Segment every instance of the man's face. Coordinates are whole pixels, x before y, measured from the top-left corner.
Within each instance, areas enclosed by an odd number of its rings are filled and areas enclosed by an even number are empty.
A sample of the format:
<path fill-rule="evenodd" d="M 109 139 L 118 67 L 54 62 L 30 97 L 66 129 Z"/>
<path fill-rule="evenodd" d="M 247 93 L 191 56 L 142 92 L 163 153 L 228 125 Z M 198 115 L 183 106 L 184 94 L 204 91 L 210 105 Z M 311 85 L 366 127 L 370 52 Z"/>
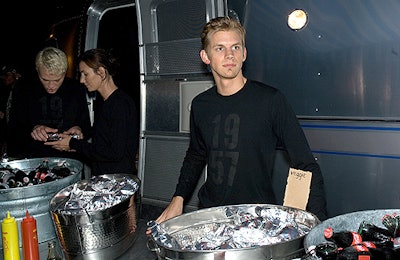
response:
<path fill-rule="evenodd" d="M 12 85 L 17 79 L 16 80 L 16 76 L 15 74 L 11 72 L 7 72 L 4 76 L 1 77 L 5 85 L 8 86 Z"/>
<path fill-rule="evenodd" d="M 240 35 L 235 31 L 219 31 L 214 33 L 209 36 L 209 46 L 207 50 L 202 50 L 201 55 L 202 60 L 205 64 L 209 64 L 215 76 L 226 79 L 232 79 L 236 77 L 239 73 L 246 58 L 246 50 L 243 45 L 241 39 Z"/>
<path fill-rule="evenodd" d="M 65 76 L 65 74 L 61 75 L 53 75 L 49 74 L 47 70 L 42 68 L 37 68 L 38 76 L 41 82 L 47 93 L 52 94 L 56 93 L 62 84 L 64 80 Z"/>

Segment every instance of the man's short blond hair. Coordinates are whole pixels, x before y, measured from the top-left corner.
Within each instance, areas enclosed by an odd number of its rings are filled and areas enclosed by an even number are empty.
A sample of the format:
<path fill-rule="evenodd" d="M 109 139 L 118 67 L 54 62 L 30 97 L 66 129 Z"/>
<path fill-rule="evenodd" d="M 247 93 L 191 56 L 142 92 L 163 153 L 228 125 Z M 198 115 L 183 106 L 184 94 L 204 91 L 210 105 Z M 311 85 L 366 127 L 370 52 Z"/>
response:
<path fill-rule="evenodd" d="M 35 64 L 36 66 L 36 70 L 43 69 L 47 71 L 50 75 L 56 75 L 58 76 L 65 75 L 67 71 L 68 67 L 68 62 L 66 54 L 61 50 L 57 48 L 53 47 L 47 47 L 43 49 L 36 55 Z"/>
<path fill-rule="evenodd" d="M 220 31 L 236 31 L 239 35 L 240 36 L 243 47 L 245 47 L 245 39 L 246 33 L 245 29 L 238 20 L 228 17 L 216 17 L 205 24 L 201 36 L 202 49 L 206 51 L 209 46 L 209 37 L 214 33 Z"/>

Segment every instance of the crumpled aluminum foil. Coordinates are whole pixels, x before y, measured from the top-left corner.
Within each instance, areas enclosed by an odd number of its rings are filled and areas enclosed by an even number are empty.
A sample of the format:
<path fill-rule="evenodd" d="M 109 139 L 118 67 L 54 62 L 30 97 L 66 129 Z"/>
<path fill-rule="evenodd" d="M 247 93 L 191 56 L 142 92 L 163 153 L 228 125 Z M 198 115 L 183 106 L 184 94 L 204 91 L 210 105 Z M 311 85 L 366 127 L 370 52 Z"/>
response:
<path fill-rule="evenodd" d="M 227 218 L 224 220 L 194 225 L 172 234 L 168 234 L 161 225 L 152 220 L 147 223 L 153 239 L 160 244 L 168 248 L 191 251 L 196 250 L 212 250 L 227 249 L 248 248 L 285 242 L 306 235 L 312 228 L 305 225 L 298 224 L 295 219 L 296 217 L 296 211 L 288 211 L 278 208 L 257 206 L 253 212 L 246 208 L 234 206 L 226 206 L 224 211 Z"/>
<path fill-rule="evenodd" d="M 76 215 L 96 211 L 104 210 L 118 204 L 133 195 L 139 188 L 139 184 L 127 176 L 118 179 L 101 176 L 93 176 L 90 181 L 83 184 L 81 182 L 75 183 L 72 188 L 69 195 L 69 199 L 64 202 L 64 205 L 60 205 L 58 211 L 65 215 Z"/>

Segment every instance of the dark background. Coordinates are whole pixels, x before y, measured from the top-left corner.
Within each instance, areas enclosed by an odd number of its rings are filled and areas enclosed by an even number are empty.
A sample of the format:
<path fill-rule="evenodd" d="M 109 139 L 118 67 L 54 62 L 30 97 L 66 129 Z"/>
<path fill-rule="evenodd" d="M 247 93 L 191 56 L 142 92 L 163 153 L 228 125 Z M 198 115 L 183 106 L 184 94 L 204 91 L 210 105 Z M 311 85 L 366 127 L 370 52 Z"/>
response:
<path fill-rule="evenodd" d="M 78 14 L 83 11 L 82 6 L 89 0 L 41 0 L 36 2 L 26 1 L 27 2 L 7 1 L 2 3 L 0 9 L 1 38 L 0 53 L 0 66 L 8 65 L 12 65 L 17 67 L 23 77 L 31 74 L 34 70 L 34 61 L 36 53 L 45 46 L 46 42 L 50 35 L 50 29 L 52 25 L 69 17 Z"/>

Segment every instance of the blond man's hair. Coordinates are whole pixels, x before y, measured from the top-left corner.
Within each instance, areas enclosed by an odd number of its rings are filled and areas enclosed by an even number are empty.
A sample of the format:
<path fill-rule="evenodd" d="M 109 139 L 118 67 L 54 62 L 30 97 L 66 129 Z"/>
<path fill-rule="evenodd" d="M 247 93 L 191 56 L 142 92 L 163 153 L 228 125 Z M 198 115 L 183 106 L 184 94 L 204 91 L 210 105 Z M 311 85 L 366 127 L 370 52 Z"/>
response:
<path fill-rule="evenodd" d="M 43 69 L 47 71 L 50 75 L 54 75 L 58 76 L 65 75 L 67 71 L 68 67 L 68 62 L 66 54 L 61 50 L 57 48 L 53 47 L 47 47 L 43 49 L 36 55 L 35 63 L 36 67 L 36 70 Z"/>

